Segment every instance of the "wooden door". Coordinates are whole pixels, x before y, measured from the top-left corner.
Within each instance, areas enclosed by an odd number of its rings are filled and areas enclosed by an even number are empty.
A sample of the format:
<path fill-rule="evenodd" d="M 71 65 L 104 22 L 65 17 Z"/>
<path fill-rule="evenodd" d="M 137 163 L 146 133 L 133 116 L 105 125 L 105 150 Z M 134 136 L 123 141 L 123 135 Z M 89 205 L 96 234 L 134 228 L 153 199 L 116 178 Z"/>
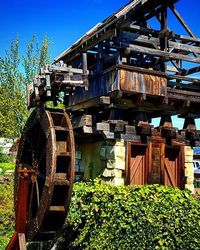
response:
<path fill-rule="evenodd" d="M 185 183 L 185 177 L 184 179 L 185 174 L 184 171 L 183 152 L 181 149 L 181 147 L 166 147 L 165 150 L 164 169 L 164 182 L 163 184 L 167 186 L 171 186 L 176 187 L 183 188 Z"/>
<path fill-rule="evenodd" d="M 143 185 L 147 183 L 147 168 L 146 168 L 148 164 L 147 155 L 147 146 L 139 144 L 129 144 L 128 149 L 128 184 L 139 185 Z"/>
<path fill-rule="evenodd" d="M 148 144 L 149 145 L 128 143 L 127 152 L 127 167 L 126 176 L 127 184 L 137 185 L 152 184 L 158 184 L 176 187 L 184 188 L 185 182 L 184 164 L 183 155 L 183 150 L 179 147 L 175 146 L 169 147 L 165 144 L 161 142 L 152 142 Z"/>
<path fill-rule="evenodd" d="M 165 144 L 163 143 L 149 143 L 148 148 L 149 146 L 149 163 L 148 170 L 149 168 L 148 175 L 148 184 L 162 184 L 163 180 L 163 176 L 164 160 Z"/>

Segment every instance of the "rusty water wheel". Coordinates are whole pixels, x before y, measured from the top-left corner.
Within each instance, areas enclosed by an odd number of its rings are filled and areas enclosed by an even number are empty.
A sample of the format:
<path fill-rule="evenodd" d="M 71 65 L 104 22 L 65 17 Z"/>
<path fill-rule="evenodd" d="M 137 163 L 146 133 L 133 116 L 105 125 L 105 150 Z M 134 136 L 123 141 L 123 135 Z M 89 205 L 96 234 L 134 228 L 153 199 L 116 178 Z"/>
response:
<path fill-rule="evenodd" d="M 51 238 L 56 232 L 62 228 L 68 211 L 70 202 L 74 177 L 75 154 L 74 137 L 71 122 L 67 113 L 61 110 L 51 109 L 37 108 L 31 114 L 23 131 L 19 145 L 15 175 L 15 204 L 17 204 L 18 199 L 17 195 L 18 185 L 19 184 L 18 169 L 35 170 L 35 173 L 30 175 L 27 205 L 26 241 L 45 240 Z"/>

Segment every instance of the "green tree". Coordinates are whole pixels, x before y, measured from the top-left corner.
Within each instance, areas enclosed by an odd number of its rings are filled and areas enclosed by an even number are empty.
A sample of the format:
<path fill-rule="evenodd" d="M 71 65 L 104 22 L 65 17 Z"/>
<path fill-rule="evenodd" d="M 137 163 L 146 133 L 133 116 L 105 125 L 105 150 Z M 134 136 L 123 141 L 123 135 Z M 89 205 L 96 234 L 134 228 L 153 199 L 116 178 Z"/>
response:
<path fill-rule="evenodd" d="M 10 47 L 6 52 L 4 57 L 0 56 L 0 137 L 10 138 L 14 139 L 19 136 L 23 128 L 28 115 L 28 112 L 26 108 L 26 85 L 30 83 L 34 75 L 38 73 L 40 67 L 46 65 L 44 64 L 49 63 L 50 59 L 48 52 L 49 46 L 49 41 L 46 35 L 44 38 L 41 47 L 39 48 L 36 36 L 34 34 L 30 41 L 26 45 L 26 52 L 22 57 L 19 52 L 19 41 L 18 37 L 12 41 Z"/>

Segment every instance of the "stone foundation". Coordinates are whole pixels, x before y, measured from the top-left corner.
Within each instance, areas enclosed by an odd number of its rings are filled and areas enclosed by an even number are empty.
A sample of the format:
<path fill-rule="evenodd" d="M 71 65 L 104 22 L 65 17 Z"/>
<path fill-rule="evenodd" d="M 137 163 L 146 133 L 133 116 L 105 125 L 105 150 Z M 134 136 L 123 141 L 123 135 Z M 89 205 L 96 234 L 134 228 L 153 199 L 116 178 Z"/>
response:
<path fill-rule="evenodd" d="M 185 161 L 185 173 L 186 181 L 185 188 L 189 189 L 193 194 L 194 192 L 194 175 L 193 158 L 193 150 L 190 146 L 186 146 L 184 147 Z"/>

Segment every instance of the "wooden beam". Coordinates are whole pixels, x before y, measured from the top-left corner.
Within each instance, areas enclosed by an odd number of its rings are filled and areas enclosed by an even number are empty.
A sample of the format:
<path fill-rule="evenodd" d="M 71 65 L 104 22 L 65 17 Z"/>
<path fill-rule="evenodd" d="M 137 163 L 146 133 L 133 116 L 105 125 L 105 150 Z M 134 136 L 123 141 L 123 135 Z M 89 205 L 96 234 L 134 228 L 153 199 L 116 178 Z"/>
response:
<path fill-rule="evenodd" d="M 194 38 L 196 38 L 196 37 L 189 27 L 183 19 L 179 13 L 174 6 L 175 5 L 171 5 L 170 8 L 173 13 L 177 18 L 182 25 L 190 36 Z"/>
<path fill-rule="evenodd" d="M 82 60 L 83 72 L 82 76 L 83 82 L 86 87 L 88 87 L 89 82 L 88 81 L 88 68 L 87 57 L 87 53 L 83 53 L 82 56 Z"/>
<path fill-rule="evenodd" d="M 161 9 L 161 33 L 163 30 L 163 32 L 167 31 L 168 26 L 167 25 L 167 7 L 166 2 L 167 1 L 163 2 Z M 168 44 L 168 38 L 165 34 L 164 36 L 160 38 L 160 46 L 161 50 L 164 50 L 162 51 L 167 52 Z M 163 59 L 163 62 L 161 62 L 160 67 L 161 67 L 161 71 L 166 72 L 166 64 Z"/>
<path fill-rule="evenodd" d="M 135 72 L 144 73 L 150 74 L 163 77 L 166 77 L 166 74 L 164 72 L 153 70 L 148 69 L 144 68 L 136 67 L 137 66 L 126 65 L 121 64 L 117 65 L 118 70 L 119 69 L 122 69 L 131 71 Z"/>
<path fill-rule="evenodd" d="M 65 66 L 49 65 L 48 68 L 49 72 L 56 72 L 54 71 L 62 72 L 79 74 L 83 74 L 83 69 L 74 68 Z M 89 71 L 86 72 L 89 73 Z"/>
<path fill-rule="evenodd" d="M 122 31 L 121 31 L 118 38 L 113 40 L 117 42 L 117 43 L 123 39 L 125 42 L 130 43 L 138 43 L 145 46 L 149 46 L 156 49 L 159 49 L 159 40 L 158 38 L 140 34 L 134 32 Z M 187 54 L 192 53 L 199 53 L 200 55 L 200 47 L 186 44 L 183 44 L 179 42 L 169 41 L 168 43 L 168 47 L 171 53 L 174 50 L 179 50 L 182 52 L 186 52 Z M 115 44 L 116 43 L 112 44 L 115 45 Z"/>
<path fill-rule="evenodd" d="M 200 84 L 200 79 L 196 78 L 187 77 L 180 75 L 176 74 L 178 75 L 167 75 L 167 78 L 170 79 L 174 79 L 186 81 L 198 84 Z"/>
<path fill-rule="evenodd" d="M 103 105 L 110 105 L 110 97 L 106 96 L 103 96 L 99 97 L 93 98 L 83 102 L 81 102 L 77 104 L 70 106 L 69 106 L 65 109 L 70 110 L 72 111 L 72 112 L 86 109 L 91 108 L 97 107 Z"/>
<path fill-rule="evenodd" d="M 194 67 L 190 69 L 183 69 L 180 71 L 179 71 L 178 75 L 184 76 L 196 73 L 200 72 L 200 66 L 196 66 L 198 67 Z"/>
<path fill-rule="evenodd" d="M 73 129 L 74 128 L 79 128 L 85 126 L 92 126 L 92 116 L 90 115 L 85 115 L 84 113 L 84 115 L 77 117 L 72 118 Z"/>
<path fill-rule="evenodd" d="M 147 34 L 147 35 L 149 34 L 155 37 L 159 37 L 160 33 L 160 31 L 152 29 L 150 29 L 136 25 L 132 24 L 129 25 L 130 29 L 137 31 L 141 34 Z M 170 38 L 174 38 L 178 40 L 184 41 L 185 42 L 189 42 L 200 43 L 200 39 L 199 38 L 195 38 L 182 35 L 175 34 L 174 32 L 170 31 L 168 31 L 168 37 Z"/>
<path fill-rule="evenodd" d="M 129 44 L 129 47 L 123 46 L 126 47 L 127 53 L 129 51 L 130 51 L 143 54 L 147 54 L 160 57 L 163 57 L 165 61 L 172 60 L 182 60 L 195 63 L 200 63 L 200 58 L 195 58 L 185 55 L 174 53 L 167 52 L 163 51 L 155 50 L 157 49 L 146 48 L 141 46 Z"/>

